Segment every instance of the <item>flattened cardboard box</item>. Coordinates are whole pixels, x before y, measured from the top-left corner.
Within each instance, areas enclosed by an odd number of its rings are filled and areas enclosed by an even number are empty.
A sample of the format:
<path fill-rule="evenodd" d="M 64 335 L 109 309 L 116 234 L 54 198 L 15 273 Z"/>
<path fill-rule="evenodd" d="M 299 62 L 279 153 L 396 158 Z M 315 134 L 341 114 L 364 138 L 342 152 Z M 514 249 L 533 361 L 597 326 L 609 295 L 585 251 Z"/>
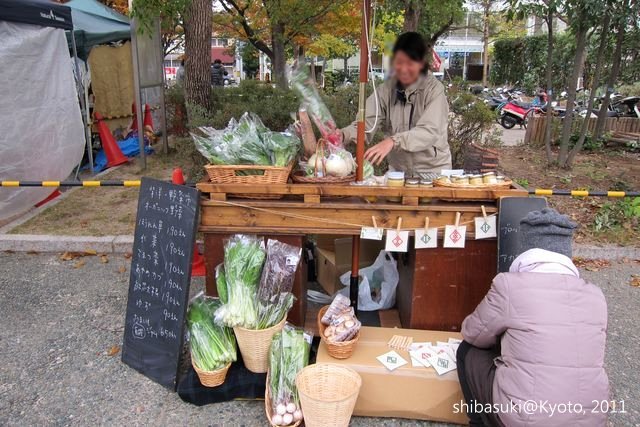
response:
<path fill-rule="evenodd" d="M 461 424 L 468 424 L 468 419 L 465 413 L 454 413 L 454 404 L 464 401 L 456 369 L 439 377 L 433 368 L 415 367 L 410 363 L 390 372 L 376 358 L 390 350 L 386 343 L 395 335 L 413 337 L 413 342 L 427 342 L 446 341 L 450 338 L 461 338 L 461 334 L 448 332 L 392 328 L 363 327 L 360 332 L 360 337 L 353 354 L 349 359 L 341 360 L 332 358 L 327 352 L 326 346 L 321 342 L 318 353 L 316 363 L 331 363 L 347 366 L 355 370 L 362 377 L 362 385 L 354 411 L 355 416 L 389 417 L 438 421 Z M 396 350 L 405 360 L 411 360 L 408 351 Z"/>

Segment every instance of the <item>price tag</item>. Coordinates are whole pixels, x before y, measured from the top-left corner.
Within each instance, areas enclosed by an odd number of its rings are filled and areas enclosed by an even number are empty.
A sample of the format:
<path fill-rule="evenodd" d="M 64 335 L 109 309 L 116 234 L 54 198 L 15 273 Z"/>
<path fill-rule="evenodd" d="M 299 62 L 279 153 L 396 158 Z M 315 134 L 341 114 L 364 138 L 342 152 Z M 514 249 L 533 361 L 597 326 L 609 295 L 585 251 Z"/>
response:
<path fill-rule="evenodd" d="M 383 228 L 367 227 L 362 227 L 360 235 L 361 239 L 372 240 L 377 240 L 379 241 L 383 239 L 384 230 Z"/>
<path fill-rule="evenodd" d="M 445 228 L 443 247 L 446 248 L 465 248 L 466 226 L 447 225 Z"/>
<path fill-rule="evenodd" d="M 437 228 L 429 228 L 426 230 L 423 228 L 415 230 L 415 249 L 437 248 Z"/>
<path fill-rule="evenodd" d="M 474 219 L 475 225 L 475 239 L 484 239 L 497 237 L 496 216 L 489 216 L 485 217 L 477 217 Z"/>
<path fill-rule="evenodd" d="M 408 250 L 409 231 L 405 231 L 389 230 L 387 233 L 385 249 L 388 252 L 407 252 Z"/>

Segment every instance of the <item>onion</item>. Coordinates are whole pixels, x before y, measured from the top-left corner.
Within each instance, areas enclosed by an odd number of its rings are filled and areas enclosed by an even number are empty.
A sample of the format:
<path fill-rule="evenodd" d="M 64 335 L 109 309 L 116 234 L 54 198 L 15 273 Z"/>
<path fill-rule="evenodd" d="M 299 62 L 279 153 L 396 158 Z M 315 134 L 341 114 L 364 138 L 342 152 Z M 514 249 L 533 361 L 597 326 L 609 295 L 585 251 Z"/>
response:
<path fill-rule="evenodd" d="M 276 412 L 277 414 L 282 416 L 287 412 L 286 407 L 287 406 L 281 403 L 276 406 Z"/>
<path fill-rule="evenodd" d="M 327 174 L 332 176 L 341 177 L 347 176 L 351 173 L 351 168 L 349 164 L 341 157 L 335 154 L 331 154 L 326 161 L 325 165 Z"/>
<path fill-rule="evenodd" d="M 278 414 L 274 414 L 272 418 L 273 425 L 274 424 L 279 426 L 283 425 L 283 416 Z"/>
<path fill-rule="evenodd" d="M 282 419 L 283 423 L 283 425 L 287 426 L 291 424 L 293 421 L 293 415 L 289 413 L 283 415 Z"/>
<path fill-rule="evenodd" d="M 291 402 L 287 404 L 286 409 L 287 412 L 292 414 L 293 413 L 294 413 L 297 408 L 296 409 L 296 405 L 292 402 Z"/>
<path fill-rule="evenodd" d="M 293 414 L 293 417 L 295 421 L 299 421 L 303 419 L 303 415 L 301 410 L 297 409 Z"/>

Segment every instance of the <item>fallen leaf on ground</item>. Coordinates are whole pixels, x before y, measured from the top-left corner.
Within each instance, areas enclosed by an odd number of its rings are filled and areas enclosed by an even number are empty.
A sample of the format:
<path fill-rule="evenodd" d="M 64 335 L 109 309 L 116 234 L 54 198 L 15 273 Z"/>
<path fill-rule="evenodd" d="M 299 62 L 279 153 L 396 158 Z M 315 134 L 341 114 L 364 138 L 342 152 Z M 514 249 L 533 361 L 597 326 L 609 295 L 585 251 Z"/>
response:
<path fill-rule="evenodd" d="M 65 252 L 60 256 L 60 260 L 64 261 L 68 261 L 75 260 L 75 259 L 87 256 L 94 256 L 98 253 L 94 250 L 88 250 L 86 251 L 67 251 Z"/>
<path fill-rule="evenodd" d="M 126 259 L 130 259 L 132 257 L 132 253 L 131 252 L 128 252 L 124 253 L 124 258 Z"/>
<path fill-rule="evenodd" d="M 634 287 L 640 287 L 640 275 L 632 275 L 631 282 L 630 280 L 630 285 Z"/>
<path fill-rule="evenodd" d="M 79 261 L 75 263 L 73 267 L 77 269 L 82 267 L 84 266 L 86 262 L 83 260 L 79 260 Z"/>
<path fill-rule="evenodd" d="M 8 254 L 12 254 L 16 252 L 13 250 L 5 250 L 4 253 Z"/>
<path fill-rule="evenodd" d="M 118 272 L 120 273 L 124 273 L 126 272 L 126 268 L 125 266 L 121 266 L 118 268 Z"/>
<path fill-rule="evenodd" d="M 106 256 L 108 255 L 103 255 L 100 257 L 100 261 L 103 263 L 108 263 L 109 261 L 108 257 Z"/>
<path fill-rule="evenodd" d="M 114 345 L 108 350 L 107 355 L 108 356 L 112 357 L 116 355 L 120 352 L 120 346 L 116 345 Z"/>
<path fill-rule="evenodd" d="M 608 260 L 600 259 L 594 259 L 574 258 L 574 263 L 577 267 L 582 268 L 588 271 L 595 272 L 599 271 L 604 268 L 610 267 L 612 263 Z"/>
<path fill-rule="evenodd" d="M 39 253 L 39 252 L 34 250 L 30 250 L 26 252 L 26 254 L 31 255 L 38 255 Z"/>

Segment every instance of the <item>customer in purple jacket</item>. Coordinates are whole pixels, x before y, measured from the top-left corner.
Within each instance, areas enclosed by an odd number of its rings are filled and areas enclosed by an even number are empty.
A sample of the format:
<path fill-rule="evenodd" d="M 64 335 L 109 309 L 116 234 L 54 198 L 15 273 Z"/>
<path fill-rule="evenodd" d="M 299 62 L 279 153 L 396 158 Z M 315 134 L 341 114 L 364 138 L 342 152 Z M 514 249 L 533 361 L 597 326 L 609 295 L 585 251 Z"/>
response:
<path fill-rule="evenodd" d="M 462 325 L 463 342 L 457 352 L 458 375 L 466 401 L 471 426 L 606 426 L 607 414 L 600 411 L 599 403 L 609 398 L 608 378 L 604 368 L 604 361 L 607 321 L 606 300 L 598 287 L 583 280 L 571 259 L 572 234 L 576 225 L 551 208 L 529 213 L 520 223 L 521 255 L 514 260 L 508 273 L 497 274 L 488 293 L 473 313 L 466 318 Z"/>

